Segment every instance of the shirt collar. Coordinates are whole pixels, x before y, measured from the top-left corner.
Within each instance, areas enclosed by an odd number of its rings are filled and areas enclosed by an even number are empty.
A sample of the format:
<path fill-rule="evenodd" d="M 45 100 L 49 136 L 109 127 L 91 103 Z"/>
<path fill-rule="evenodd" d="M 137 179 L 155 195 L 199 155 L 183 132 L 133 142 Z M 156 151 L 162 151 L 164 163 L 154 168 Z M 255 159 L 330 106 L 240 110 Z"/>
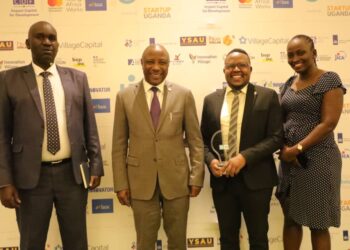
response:
<path fill-rule="evenodd" d="M 242 93 L 246 95 L 248 87 L 248 85 L 249 83 L 245 85 L 240 91 Z M 230 93 L 232 93 L 231 89 L 232 91 L 232 88 L 228 85 L 227 85 L 225 94 L 226 96 Z"/>
<path fill-rule="evenodd" d="M 155 86 L 149 83 L 144 79 L 143 78 L 143 83 L 145 91 L 146 92 L 148 91 L 153 87 Z M 164 81 L 159 84 L 154 87 L 157 87 L 161 93 L 165 90 L 164 89 L 165 81 Z"/>
<path fill-rule="evenodd" d="M 32 66 L 34 70 L 36 76 L 39 76 L 41 73 L 45 71 L 46 70 L 44 70 L 33 62 L 32 61 Z M 55 63 L 53 63 L 46 71 L 51 73 L 53 75 L 58 75 L 58 73 L 57 68 Z"/>

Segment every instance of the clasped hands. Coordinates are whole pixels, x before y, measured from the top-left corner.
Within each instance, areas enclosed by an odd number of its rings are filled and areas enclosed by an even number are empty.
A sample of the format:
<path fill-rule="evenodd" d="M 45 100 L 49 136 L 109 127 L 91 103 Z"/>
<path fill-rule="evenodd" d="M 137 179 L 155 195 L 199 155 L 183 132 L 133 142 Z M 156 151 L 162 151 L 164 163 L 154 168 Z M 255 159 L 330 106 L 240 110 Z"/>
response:
<path fill-rule="evenodd" d="M 246 165 L 246 161 L 242 154 L 238 154 L 237 155 L 229 159 L 224 166 L 220 167 L 219 165 L 219 161 L 217 159 L 213 159 L 210 164 L 210 169 L 212 173 L 215 177 L 222 177 L 223 175 L 227 177 L 233 177 L 237 175 L 238 175 L 242 168 Z"/>

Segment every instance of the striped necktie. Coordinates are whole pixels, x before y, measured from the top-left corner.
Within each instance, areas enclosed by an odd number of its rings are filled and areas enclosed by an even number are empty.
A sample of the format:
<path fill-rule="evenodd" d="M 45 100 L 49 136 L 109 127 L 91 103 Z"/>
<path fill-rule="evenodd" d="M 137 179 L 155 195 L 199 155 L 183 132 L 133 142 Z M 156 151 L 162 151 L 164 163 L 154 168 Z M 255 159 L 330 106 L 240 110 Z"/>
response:
<path fill-rule="evenodd" d="M 229 130 L 228 143 L 229 149 L 228 158 L 235 156 L 237 152 L 237 121 L 239 106 L 239 95 L 240 91 L 238 90 L 231 90 L 234 95 L 232 102 L 230 118 Z"/>

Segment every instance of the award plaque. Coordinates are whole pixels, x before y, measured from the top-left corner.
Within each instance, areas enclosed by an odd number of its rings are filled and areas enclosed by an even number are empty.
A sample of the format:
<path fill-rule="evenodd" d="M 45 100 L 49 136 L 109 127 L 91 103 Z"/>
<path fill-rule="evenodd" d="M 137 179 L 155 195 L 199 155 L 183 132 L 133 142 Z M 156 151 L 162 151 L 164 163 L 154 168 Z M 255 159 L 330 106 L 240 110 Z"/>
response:
<path fill-rule="evenodd" d="M 222 134 L 221 130 L 217 130 L 212 136 L 211 141 L 211 147 L 212 151 L 216 154 L 218 161 L 219 159 L 219 165 L 217 166 L 221 167 L 225 166 L 227 162 L 226 158 L 227 158 L 229 147 L 228 145 L 216 143 L 214 142 L 222 142 Z M 224 159 L 223 160 L 221 156 L 222 154 L 224 155 Z"/>

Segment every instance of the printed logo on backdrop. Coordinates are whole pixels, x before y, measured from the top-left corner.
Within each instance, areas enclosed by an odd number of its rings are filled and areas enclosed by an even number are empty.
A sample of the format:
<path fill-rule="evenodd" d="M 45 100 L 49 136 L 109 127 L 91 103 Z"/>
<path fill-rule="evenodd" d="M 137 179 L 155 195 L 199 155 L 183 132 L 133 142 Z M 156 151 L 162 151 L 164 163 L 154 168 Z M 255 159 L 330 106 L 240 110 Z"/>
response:
<path fill-rule="evenodd" d="M 113 199 L 92 199 L 92 212 L 93 214 L 100 213 L 113 213 Z"/>
<path fill-rule="evenodd" d="M 79 49 L 91 49 L 102 48 L 103 46 L 103 42 L 101 41 L 96 42 L 96 41 L 87 42 L 85 41 L 82 41 L 78 42 L 61 42 L 59 46 L 60 49 L 74 49 L 72 50 Z"/>
<path fill-rule="evenodd" d="M 207 43 L 206 36 L 183 36 L 185 37 L 180 37 L 180 46 L 206 46 Z"/>
<path fill-rule="evenodd" d="M 286 51 L 281 51 L 280 54 L 280 61 L 282 62 L 286 62 L 288 60 Z"/>
<path fill-rule="evenodd" d="M 141 59 L 133 59 L 129 58 L 127 62 L 128 64 L 128 66 L 132 66 L 141 65 Z"/>
<path fill-rule="evenodd" d="M 242 8 L 251 8 L 252 6 L 252 0 L 238 0 L 239 4 L 239 7 Z"/>
<path fill-rule="evenodd" d="M 124 84 L 126 83 L 121 83 L 119 87 L 119 90 L 122 90 L 126 88 L 129 84 L 134 83 L 136 78 L 135 77 L 133 74 L 130 74 L 128 77 L 128 82 L 130 83 Z"/>
<path fill-rule="evenodd" d="M 106 0 L 86 0 L 85 5 L 86 12 L 87 11 L 106 11 L 107 9 L 107 5 Z"/>
<path fill-rule="evenodd" d="M 25 42 L 19 41 L 17 41 L 16 44 L 16 48 L 19 49 L 27 49 Z"/>
<path fill-rule="evenodd" d="M 338 51 L 335 55 L 335 56 L 334 60 L 337 61 L 342 61 L 346 59 L 347 57 L 347 55 L 345 51 Z"/>
<path fill-rule="evenodd" d="M 223 38 L 223 44 L 227 46 L 229 46 L 234 42 L 235 36 L 233 35 L 225 35 Z"/>
<path fill-rule="evenodd" d="M 205 13 L 230 13 L 231 10 L 230 10 L 226 0 L 206 0 L 203 7 L 202 12 Z"/>
<path fill-rule="evenodd" d="M 349 235 L 348 230 L 343 230 L 343 241 L 349 241 Z"/>
<path fill-rule="evenodd" d="M 350 39 L 340 39 L 338 35 L 339 34 L 333 34 L 332 39 L 333 37 L 333 45 L 337 45 L 341 44 L 350 43 Z"/>
<path fill-rule="evenodd" d="M 345 137 L 343 132 L 338 132 L 336 136 L 337 136 L 337 143 L 340 144 L 344 143 L 345 142 L 350 142 L 350 137 L 346 136 Z"/>
<path fill-rule="evenodd" d="M 73 68 L 74 67 L 79 68 L 84 67 L 86 66 L 82 58 L 72 57 Z"/>
<path fill-rule="evenodd" d="M 37 9 L 35 5 L 35 0 L 13 0 L 13 4 L 9 14 L 10 17 L 28 17 L 39 16 L 38 10 Z"/>
<path fill-rule="evenodd" d="M 109 250 L 109 245 L 105 245 L 99 244 L 101 245 L 88 245 L 88 250 Z"/>
<path fill-rule="evenodd" d="M 137 250 L 136 243 L 134 240 L 131 244 L 131 246 L 130 250 Z"/>
<path fill-rule="evenodd" d="M 23 60 L 1 60 L 0 63 L 0 69 L 10 69 L 25 65 L 27 63 Z"/>
<path fill-rule="evenodd" d="M 66 65 L 67 63 L 64 59 L 57 57 L 55 59 L 55 63 L 59 65 Z"/>
<path fill-rule="evenodd" d="M 189 57 L 194 65 L 194 63 L 203 64 L 208 64 L 212 62 L 212 60 L 217 58 L 217 56 L 215 55 L 195 55 L 190 53 L 189 56 Z"/>
<path fill-rule="evenodd" d="M 341 157 L 344 159 L 349 159 L 350 157 L 350 149 L 346 148 L 342 150 L 341 151 Z"/>
<path fill-rule="evenodd" d="M 93 107 L 95 113 L 110 113 L 110 100 L 109 98 L 106 98 L 102 99 L 92 99 L 92 103 Z"/>
<path fill-rule="evenodd" d="M 176 54 L 175 54 L 172 60 L 170 60 L 170 63 L 173 65 L 181 65 L 185 62 L 184 61 L 182 58 L 180 53 Z"/>
<path fill-rule="evenodd" d="M 289 39 L 290 38 L 282 38 L 284 37 L 278 38 L 274 38 L 270 37 L 266 38 L 248 37 L 241 36 L 239 39 L 240 44 L 244 44 L 261 45 L 279 45 L 283 44 L 284 45 L 288 43 Z"/>
<path fill-rule="evenodd" d="M 208 36 L 208 43 L 211 44 L 221 44 L 221 37 Z"/>
<path fill-rule="evenodd" d="M 350 103 L 344 103 L 343 106 L 342 115 L 349 115 L 350 113 Z"/>
<path fill-rule="evenodd" d="M 332 60 L 332 56 L 331 56 L 327 54 L 318 54 L 316 58 L 316 61 L 330 61 Z"/>
<path fill-rule="evenodd" d="M 205 238 L 188 238 L 187 241 L 187 247 L 190 248 L 207 247 L 214 247 L 214 238 L 212 237 L 207 237 Z"/>
<path fill-rule="evenodd" d="M 0 247 L 0 250 L 19 250 L 19 247 L 17 246 L 13 246 L 9 247 Z"/>
<path fill-rule="evenodd" d="M 147 19 L 164 19 L 171 18 L 171 7 L 145 7 L 144 10 L 144 18 Z"/>
<path fill-rule="evenodd" d="M 149 43 L 150 45 L 158 43 L 156 44 L 162 44 L 163 46 L 170 45 L 177 45 L 177 42 L 173 41 L 158 41 L 157 39 L 157 42 L 155 37 L 150 37 L 149 39 Z"/>
<path fill-rule="evenodd" d="M 328 5 L 327 8 L 327 16 L 350 16 L 350 5 Z"/>
<path fill-rule="evenodd" d="M 341 211 L 344 212 L 350 212 L 350 200 L 341 200 Z"/>
<path fill-rule="evenodd" d="M 273 8 L 293 8 L 293 0 L 273 0 Z"/>
<path fill-rule="evenodd" d="M 264 9 L 271 8 L 272 6 L 271 1 L 273 0 L 255 0 L 255 8 L 260 9 Z"/>
<path fill-rule="evenodd" d="M 279 236 L 269 237 L 268 238 L 269 245 L 278 244 L 282 244 L 283 240 L 282 241 L 282 237 L 281 235 L 277 235 Z"/>
<path fill-rule="evenodd" d="M 132 3 L 136 0 L 119 0 L 121 3 L 128 4 Z"/>
<path fill-rule="evenodd" d="M 104 58 L 99 56 L 93 56 L 92 58 L 93 66 L 96 67 L 102 64 L 106 64 L 106 62 Z"/>
<path fill-rule="evenodd" d="M 0 41 L 0 51 L 5 51 L 14 50 L 14 45 L 13 41 Z"/>
<path fill-rule="evenodd" d="M 111 91 L 110 87 L 91 87 L 90 89 L 90 93 L 109 93 Z"/>
<path fill-rule="evenodd" d="M 261 62 L 273 62 L 273 59 L 270 53 L 262 53 L 260 54 L 261 58 Z"/>
<path fill-rule="evenodd" d="M 112 187 L 98 187 L 92 190 L 89 190 L 90 193 L 114 193 L 114 188 Z"/>

